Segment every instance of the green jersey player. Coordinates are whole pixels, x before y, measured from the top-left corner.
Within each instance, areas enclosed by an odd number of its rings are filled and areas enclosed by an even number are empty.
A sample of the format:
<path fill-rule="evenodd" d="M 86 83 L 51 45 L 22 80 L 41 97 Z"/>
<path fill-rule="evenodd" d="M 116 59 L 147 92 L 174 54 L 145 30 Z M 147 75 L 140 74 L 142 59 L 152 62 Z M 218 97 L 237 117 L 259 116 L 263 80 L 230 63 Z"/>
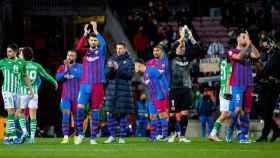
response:
<path fill-rule="evenodd" d="M 4 139 L 3 143 L 5 144 L 9 144 L 13 143 L 16 144 L 20 143 L 20 138 L 19 140 L 16 136 L 15 123 L 15 113 L 19 105 L 18 101 L 19 102 L 18 98 L 20 82 L 23 80 L 25 81 L 24 83 L 29 86 L 30 92 L 30 97 L 33 97 L 33 92 L 31 88 L 30 80 L 29 79 L 25 74 L 25 63 L 22 59 L 18 59 L 17 56 L 17 52 L 18 48 L 16 44 L 12 44 L 7 47 L 7 58 L 0 60 L 0 70 L 2 71 L 4 79 L 2 86 L 2 94 L 4 102 L 4 108 L 7 110 L 8 114 L 6 126 L 6 136 Z"/>
<path fill-rule="evenodd" d="M 220 111 L 221 113 L 219 117 L 216 121 L 212 130 L 208 138 L 213 141 L 222 141 L 217 137 L 217 133 L 221 127 L 222 123 L 226 118 L 230 117 L 229 106 L 230 101 L 229 97 L 230 91 L 230 85 L 229 83 L 231 71 L 231 66 L 227 59 L 223 59 L 221 62 L 220 67 L 220 91 L 219 95 L 220 105 Z"/>
<path fill-rule="evenodd" d="M 24 109 L 28 107 L 30 116 L 30 138 L 29 143 L 34 143 L 36 130 L 37 123 L 36 114 L 38 106 L 38 93 L 39 85 L 38 83 L 40 79 L 39 76 L 41 76 L 54 85 L 56 90 L 58 87 L 58 85 L 55 79 L 45 71 L 45 70 L 41 65 L 37 63 L 32 61 L 33 59 L 33 52 L 32 48 L 28 47 L 24 47 L 20 53 L 19 57 L 25 60 L 25 69 L 26 73 L 30 79 L 31 81 L 32 90 L 34 93 L 34 95 L 31 99 L 29 96 L 30 91 L 29 89 L 24 82 L 21 82 L 20 87 L 20 98 L 19 100 L 21 112 L 19 115 L 23 117 L 24 117 L 24 112 L 23 114 Z M 23 133 L 21 138 L 23 142 L 24 140 L 28 135 L 26 128 L 26 124 L 25 122 L 21 124 L 23 131 Z"/>

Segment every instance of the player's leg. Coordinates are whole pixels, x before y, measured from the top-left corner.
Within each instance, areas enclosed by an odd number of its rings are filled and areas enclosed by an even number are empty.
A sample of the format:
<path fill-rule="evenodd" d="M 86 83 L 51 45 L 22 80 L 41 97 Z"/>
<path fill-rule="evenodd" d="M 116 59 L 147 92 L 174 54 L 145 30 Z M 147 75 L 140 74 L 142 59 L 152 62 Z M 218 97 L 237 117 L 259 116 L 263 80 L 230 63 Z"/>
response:
<path fill-rule="evenodd" d="M 69 136 L 70 126 L 69 128 L 70 122 L 70 117 L 71 103 L 69 98 L 63 97 L 65 98 L 61 98 L 61 103 L 62 119 L 61 123 L 63 136 L 64 136 L 62 142 L 61 140 L 61 144 L 68 144 L 69 142 Z"/>
<path fill-rule="evenodd" d="M 181 115 L 182 117 L 181 110 L 180 112 L 176 112 L 176 123 L 175 128 L 177 136 L 180 136 L 181 134 L 181 124 L 180 126 L 181 119 Z"/>
<path fill-rule="evenodd" d="M 231 99 L 229 108 L 231 112 L 231 118 L 228 125 L 227 132 L 226 141 L 229 143 L 233 142 L 232 141 L 232 135 L 234 131 L 234 130 L 237 126 L 237 121 L 240 113 L 242 109 L 244 91 L 244 87 L 234 86 L 232 88 L 232 101 Z"/>
<path fill-rule="evenodd" d="M 168 120 L 169 116 L 168 111 L 169 105 L 168 107 L 169 102 L 168 102 L 167 98 L 165 98 L 161 100 L 156 100 L 155 103 L 156 109 L 157 107 L 157 111 L 159 114 L 160 121 L 162 132 L 162 138 L 159 140 L 163 141 L 167 141 L 168 140 L 167 136 L 168 138 Z"/>
<path fill-rule="evenodd" d="M 91 94 L 91 110 L 92 108 L 91 115 L 91 124 L 90 122 L 91 128 L 91 137 L 90 144 L 97 144 L 96 140 L 96 136 L 98 132 L 99 127 L 100 111 L 103 106 L 104 102 L 104 91 L 103 84 L 94 84 L 92 90 L 93 90 Z"/>
<path fill-rule="evenodd" d="M 16 139 L 15 119 L 15 109 L 13 97 L 11 93 L 9 92 L 2 92 L 2 94 L 4 102 L 5 109 L 7 112 L 8 113 L 6 127 L 6 135 L 3 141 L 3 144 L 12 144 L 14 140 L 15 139 Z"/>
<path fill-rule="evenodd" d="M 181 130 L 181 135 L 179 141 L 183 143 L 187 143 L 192 142 L 186 138 L 186 133 L 188 125 L 189 109 L 191 108 L 192 104 L 192 93 L 190 88 L 184 88 L 181 93 L 181 97 L 179 101 L 177 106 L 180 108 L 181 112 L 180 124 Z"/>
<path fill-rule="evenodd" d="M 156 128 L 157 134 L 157 140 L 161 140 L 163 136 L 162 131 L 161 125 L 162 127 L 161 122 L 161 120 L 159 116 L 159 114 L 156 119 L 157 123 L 157 130 Z"/>
<path fill-rule="evenodd" d="M 173 143 L 174 142 L 176 137 L 178 133 L 175 132 L 182 132 L 180 131 L 176 131 L 176 125 L 177 121 L 176 116 L 176 109 L 175 104 L 176 106 L 178 98 L 177 100 L 176 90 L 172 89 L 171 94 L 170 92 L 171 96 L 171 105 L 169 111 L 169 131 L 170 135 L 168 141 L 169 143 Z"/>
<path fill-rule="evenodd" d="M 148 108 L 150 121 L 151 127 L 150 137 L 152 141 L 156 141 L 157 131 L 157 121 L 156 121 L 158 113 L 157 112 L 156 106 L 152 103 L 148 103 Z"/>
<path fill-rule="evenodd" d="M 22 142 L 23 143 L 28 136 L 28 132 L 26 126 L 26 118 L 24 112 L 26 108 L 27 108 L 30 101 L 30 97 L 26 95 L 22 95 L 24 96 L 19 96 L 19 107 L 17 111 L 17 115 L 19 122 L 21 128 L 23 133 L 22 134 L 21 138 Z"/>
<path fill-rule="evenodd" d="M 230 101 L 225 99 L 222 97 L 220 97 L 220 111 L 221 113 L 219 117 L 215 122 L 213 128 L 208 137 L 209 140 L 216 141 L 222 141 L 222 140 L 218 138 L 217 134 L 221 127 L 222 127 L 222 123 L 228 118 L 230 117 L 229 106 Z"/>
<path fill-rule="evenodd" d="M 30 138 L 29 142 L 30 144 L 34 144 L 35 142 L 35 138 L 37 126 L 37 117 L 38 101 L 38 95 L 34 95 L 32 99 L 30 100 L 28 104 L 30 119 Z"/>
<path fill-rule="evenodd" d="M 240 144 L 241 143 L 250 143 L 249 136 L 248 137 L 249 132 L 250 120 L 250 114 L 252 106 L 252 87 L 246 87 L 244 95 L 244 109 L 240 116 L 240 128 L 238 134 Z"/>
<path fill-rule="evenodd" d="M 85 103 L 86 105 L 89 101 L 90 95 L 90 91 L 91 89 L 89 85 L 85 84 L 81 84 L 80 87 L 80 91 L 78 97 L 78 103 L 76 113 L 75 115 L 76 119 L 76 134 L 78 135 L 74 142 L 76 145 L 81 144 L 84 136 L 83 128 L 83 124 L 85 111 Z"/>

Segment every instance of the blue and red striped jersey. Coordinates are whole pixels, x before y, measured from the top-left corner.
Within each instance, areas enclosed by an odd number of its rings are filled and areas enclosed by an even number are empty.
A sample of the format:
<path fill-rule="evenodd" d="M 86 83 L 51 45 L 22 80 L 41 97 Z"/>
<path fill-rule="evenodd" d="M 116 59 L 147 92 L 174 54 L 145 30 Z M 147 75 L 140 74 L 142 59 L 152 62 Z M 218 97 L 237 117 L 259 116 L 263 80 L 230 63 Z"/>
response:
<path fill-rule="evenodd" d="M 150 60 L 147 62 L 147 66 L 149 66 L 156 67 L 160 72 L 161 73 L 163 74 L 163 78 L 164 76 L 168 84 L 166 85 L 168 89 L 169 88 L 170 78 L 170 72 L 169 63 L 168 59 L 166 55 L 163 55 L 165 56 L 161 59 L 154 58 Z"/>
<path fill-rule="evenodd" d="M 93 84 L 104 83 L 105 81 L 105 75 L 104 70 L 105 66 L 106 48 L 106 43 L 103 37 L 99 34 L 97 36 L 97 40 L 99 41 L 99 45 L 97 49 L 86 48 L 84 49 L 83 47 L 85 44 L 87 40 L 87 37 L 85 36 L 82 37 L 79 42 L 76 48 L 78 52 L 83 53 L 85 54 L 83 58 L 82 67 L 82 74 L 81 83 L 84 84 L 90 84 L 95 83 Z"/>
<path fill-rule="evenodd" d="M 60 65 L 60 66 L 57 71 L 56 76 L 56 80 L 59 81 L 63 81 L 61 97 L 64 98 L 66 98 L 77 101 L 77 95 L 78 97 L 80 81 L 82 73 L 82 65 L 80 64 L 73 64 L 67 69 L 66 70 L 64 65 Z"/>
<path fill-rule="evenodd" d="M 149 98 L 151 101 L 160 100 L 164 99 L 167 95 L 168 93 L 168 89 L 166 89 L 166 85 L 163 84 L 167 84 L 167 82 L 165 78 L 164 79 L 163 74 L 161 74 L 157 68 L 151 66 L 147 66 L 147 67 L 144 73 L 144 81 L 147 86 L 148 94 L 150 98 Z"/>
<path fill-rule="evenodd" d="M 234 59 L 231 57 L 235 54 L 237 54 L 241 51 L 238 49 L 232 49 L 228 51 L 228 54 L 231 62 L 232 70 L 231 74 L 230 81 L 231 86 L 252 86 L 253 84 L 253 77 L 252 66 L 250 62 L 242 62 Z"/>

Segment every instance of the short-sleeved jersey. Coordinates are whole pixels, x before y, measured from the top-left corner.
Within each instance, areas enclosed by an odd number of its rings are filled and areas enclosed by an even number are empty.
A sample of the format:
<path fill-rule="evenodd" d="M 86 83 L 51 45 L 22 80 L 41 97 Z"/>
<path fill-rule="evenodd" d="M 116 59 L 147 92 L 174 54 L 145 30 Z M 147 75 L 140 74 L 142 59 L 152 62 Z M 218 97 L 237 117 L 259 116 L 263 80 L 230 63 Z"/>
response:
<path fill-rule="evenodd" d="M 106 43 L 103 37 L 99 34 L 96 37 L 99 42 L 99 46 L 97 49 L 93 49 L 89 48 L 83 49 L 83 47 L 85 44 L 87 40 L 87 37 L 85 36 L 82 37 L 79 42 L 76 48 L 79 51 L 77 52 L 81 52 L 85 54 L 83 58 L 82 67 L 82 72 L 81 83 L 86 84 L 91 84 L 104 83 L 105 81 L 105 75 L 104 71 L 105 67 L 106 47 Z"/>
<path fill-rule="evenodd" d="M 232 58 L 232 56 L 235 54 L 237 54 L 241 51 L 238 49 L 231 49 L 228 53 L 228 54 L 230 58 L 232 69 L 231 77 L 230 78 L 230 82 L 231 86 L 252 86 L 253 84 L 253 78 L 252 67 L 251 63 L 245 60 L 244 61 L 244 62 L 239 61 Z"/>
<path fill-rule="evenodd" d="M 167 92 L 166 86 L 163 85 L 167 83 L 167 81 L 165 81 L 165 77 L 163 77 L 163 73 L 162 75 L 157 68 L 153 67 L 147 67 L 147 68 L 144 73 L 144 79 L 145 83 L 147 86 L 148 93 L 150 98 L 149 98 L 152 102 L 156 100 L 160 100 L 164 99 L 167 95 L 168 91 Z"/>
<path fill-rule="evenodd" d="M 55 80 L 52 76 L 48 74 L 44 68 L 39 64 L 35 62 L 31 61 L 26 61 L 25 68 L 27 76 L 30 78 L 33 92 L 34 94 L 38 94 L 38 91 L 40 84 L 38 84 L 39 76 L 41 76 L 50 82 L 50 83 L 55 84 L 56 81 Z M 22 80 L 20 88 L 20 91 L 21 95 L 27 95 L 29 94 L 29 90 L 27 86 L 23 80 Z"/>
<path fill-rule="evenodd" d="M 76 64 L 72 64 L 67 70 L 64 65 L 60 65 L 56 73 L 56 80 L 61 81 L 63 81 L 61 97 L 73 100 L 77 100 L 77 98 L 79 91 L 80 82 L 82 74 L 82 65 L 77 63 Z"/>
<path fill-rule="evenodd" d="M 19 93 L 19 89 L 20 83 L 23 79 L 23 75 L 25 74 L 25 61 L 21 59 L 13 59 L 5 58 L 1 60 L 0 61 L 0 70 L 2 71 L 4 79 L 2 86 L 2 91 L 4 92 Z"/>
<path fill-rule="evenodd" d="M 230 63 L 227 62 L 227 59 L 225 59 L 221 61 L 220 68 L 220 96 L 224 96 L 225 90 L 226 92 L 227 80 L 231 73 L 231 67 Z"/>

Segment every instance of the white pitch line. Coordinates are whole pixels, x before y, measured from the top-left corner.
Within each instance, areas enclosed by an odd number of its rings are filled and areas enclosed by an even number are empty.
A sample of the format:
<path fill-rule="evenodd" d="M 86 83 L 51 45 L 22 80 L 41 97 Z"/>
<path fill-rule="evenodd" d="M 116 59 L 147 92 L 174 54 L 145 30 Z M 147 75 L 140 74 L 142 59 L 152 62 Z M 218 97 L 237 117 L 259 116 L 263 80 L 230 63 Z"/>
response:
<path fill-rule="evenodd" d="M 132 150 L 128 150 L 130 151 L 135 152 L 187 152 L 191 151 L 196 152 L 263 152 L 262 150 L 258 150 L 254 149 L 250 150 L 242 149 L 240 150 L 234 149 L 181 149 L 183 150 L 177 149 L 136 149 Z M 22 149 L 23 152 L 24 151 L 32 151 L 37 152 L 35 151 L 44 152 L 52 152 L 56 151 L 61 152 L 99 152 L 119 152 L 128 151 L 127 149 L 119 149 L 121 150 L 115 149 L 85 149 L 81 148 L 77 149 L 38 149 L 35 148 L 31 149 Z M 13 151 L 15 150 L 10 150 L 0 149 L 1 152 L 8 151 Z M 17 151 L 22 150 L 19 148 L 17 149 Z"/>

